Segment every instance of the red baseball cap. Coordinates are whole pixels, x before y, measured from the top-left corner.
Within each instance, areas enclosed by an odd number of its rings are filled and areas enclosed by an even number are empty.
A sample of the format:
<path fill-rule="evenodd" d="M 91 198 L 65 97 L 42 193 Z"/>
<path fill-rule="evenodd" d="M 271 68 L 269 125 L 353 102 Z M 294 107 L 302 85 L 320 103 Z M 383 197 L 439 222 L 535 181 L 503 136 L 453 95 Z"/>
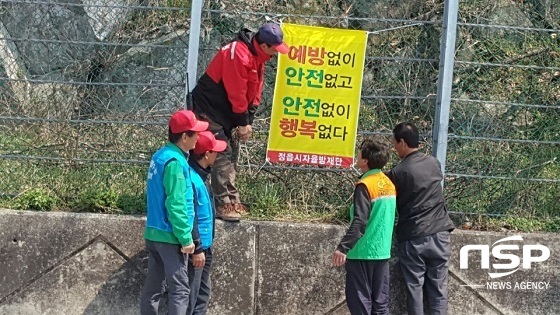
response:
<path fill-rule="evenodd" d="M 173 114 L 170 119 L 169 125 L 171 132 L 175 134 L 184 132 L 189 131 L 194 131 L 199 132 L 207 130 L 210 123 L 198 120 L 193 112 L 189 110 L 180 110 Z"/>
<path fill-rule="evenodd" d="M 269 45 L 275 48 L 276 51 L 282 54 L 286 54 L 291 50 L 283 40 L 284 35 L 281 29 L 280 25 L 270 22 L 272 23 L 266 23 L 260 27 L 258 32 L 260 40 Z"/>
<path fill-rule="evenodd" d="M 219 152 L 223 152 L 227 147 L 227 141 L 217 140 L 211 131 L 203 131 L 198 134 L 198 139 L 195 146 L 193 150 L 195 154 L 201 154 L 205 153 L 209 151 Z"/>

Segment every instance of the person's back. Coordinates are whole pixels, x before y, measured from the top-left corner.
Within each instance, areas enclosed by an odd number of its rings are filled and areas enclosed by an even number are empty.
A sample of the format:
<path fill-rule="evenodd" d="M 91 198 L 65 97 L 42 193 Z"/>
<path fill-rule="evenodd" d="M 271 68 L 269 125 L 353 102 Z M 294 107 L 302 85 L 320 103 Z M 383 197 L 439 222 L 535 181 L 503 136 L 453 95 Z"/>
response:
<path fill-rule="evenodd" d="M 415 151 L 404 157 L 402 161 L 395 167 L 388 174 L 397 187 L 397 209 L 399 214 L 397 228 L 397 238 L 402 241 L 429 235 L 446 230 L 453 229 L 453 225 L 447 213 L 441 182 L 443 178 L 440 168 L 440 163 L 433 156 L 427 155 L 418 151 Z"/>
<path fill-rule="evenodd" d="M 454 226 L 447 213 L 441 182 L 443 178 L 439 162 L 434 158 L 418 151 L 419 143 L 419 131 L 412 123 L 398 123 L 393 130 L 393 143 L 401 162 L 386 174 L 394 182 L 397 192 L 397 209 L 399 217 L 397 227 L 398 250 L 399 262 L 407 290 L 407 306 L 408 314 L 419 315 L 424 313 L 424 294 L 427 298 L 429 314 L 440 315 L 447 314 L 448 292 L 448 271 L 451 248 L 451 232 Z"/>

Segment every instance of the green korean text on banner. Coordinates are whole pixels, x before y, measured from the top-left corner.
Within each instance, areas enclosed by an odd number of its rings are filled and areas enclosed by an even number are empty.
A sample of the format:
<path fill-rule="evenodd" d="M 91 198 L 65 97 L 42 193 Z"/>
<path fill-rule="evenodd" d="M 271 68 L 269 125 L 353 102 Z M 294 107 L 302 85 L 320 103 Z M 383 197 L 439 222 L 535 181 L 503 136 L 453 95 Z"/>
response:
<path fill-rule="evenodd" d="M 330 167 L 350 167 L 353 163 L 360 103 L 363 70 L 367 37 L 366 31 L 336 29 L 288 24 L 283 24 L 284 39 L 290 48 L 289 54 L 279 56 L 278 68 L 275 87 L 267 153 L 267 160 L 271 162 L 318 165 Z"/>

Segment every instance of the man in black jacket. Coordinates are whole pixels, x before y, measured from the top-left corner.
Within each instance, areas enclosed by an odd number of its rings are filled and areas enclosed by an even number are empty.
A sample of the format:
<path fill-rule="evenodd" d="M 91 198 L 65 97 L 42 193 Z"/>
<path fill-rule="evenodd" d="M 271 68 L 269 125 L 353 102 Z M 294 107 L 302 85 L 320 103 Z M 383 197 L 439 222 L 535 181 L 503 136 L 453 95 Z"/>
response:
<path fill-rule="evenodd" d="M 424 314 L 423 295 L 423 286 L 426 290 L 429 314 L 447 314 L 448 292 L 448 267 L 451 247 L 450 238 L 450 232 L 455 228 L 449 217 L 445 203 L 442 186 L 443 177 L 439 161 L 432 156 L 424 154 L 418 151 L 419 141 L 419 130 L 411 123 L 405 122 L 397 124 L 393 130 L 393 145 L 402 161 L 386 174 L 395 184 L 397 192 L 397 205 L 398 219 L 396 235 L 398 239 L 398 253 L 399 261 L 407 289 L 407 304 L 408 314 Z"/>

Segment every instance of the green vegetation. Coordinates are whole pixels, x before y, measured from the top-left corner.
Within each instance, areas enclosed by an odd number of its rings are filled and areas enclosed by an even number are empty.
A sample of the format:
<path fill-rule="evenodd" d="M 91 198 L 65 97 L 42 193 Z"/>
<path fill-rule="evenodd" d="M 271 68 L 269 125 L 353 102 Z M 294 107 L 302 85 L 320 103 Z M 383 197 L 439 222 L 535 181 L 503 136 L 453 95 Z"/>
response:
<path fill-rule="evenodd" d="M 559 232 L 560 221 L 560 106 L 560 37 L 550 29 L 560 29 L 557 21 L 537 21 L 510 14 L 512 10 L 524 13 L 533 9 L 527 4 L 512 1 L 497 3 L 485 0 L 460 1 L 460 23 L 514 25 L 530 28 L 541 28 L 548 23 L 548 31 L 542 31 L 459 25 L 450 118 L 445 190 L 450 211 L 476 217 L 472 228 Z M 145 212 L 145 181 L 148 159 L 165 141 L 166 129 L 163 125 L 173 109 L 157 107 L 161 99 L 149 95 L 165 95 L 167 87 L 92 87 L 58 90 L 45 99 L 42 89 L 29 89 L 30 99 L 27 103 L 10 94 L 10 82 L 0 81 L 0 117 L 48 117 L 49 121 L 3 121 L 0 125 L 0 154 L 13 156 L 1 159 L 0 207 L 45 211 L 74 211 L 125 214 L 140 214 Z M 372 134 L 388 144 L 392 126 L 403 119 L 413 121 L 421 128 L 423 150 L 431 152 L 439 66 L 442 2 L 408 0 L 395 3 L 388 9 L 372 1 L 281 1 L 283 5 L 246 8 L 237 1 L 212 2 L 204 13 L 200 70 L 216 48 L 243 26 L 253 28 L 265 20 L 260 14 L 238 14 L 244 10 L 286 14 L 284 22 L 359 29 L 374 31 L 402 26 L 403 22 L 386 19 L 411 19 L 430 23 L 369 35 L 359 122 L 358 142 Z M 240 147 L 238 161 L 238 187 L 254 219 L 329 222 L 346 221 L 353 186 L 358 174 L 353 170 L 333 170 L 265 165 L 265 160 L 275 69 L 273 61 L 268 67 L 262 105 L 258 112 L 253 139 Z M 138 43 L 189 28 L 190 1 L 180 0 L 150 1 L 144 5 L 167 6 L 165 10 L 132 9 L 129 20 L 110 39 L 119 43 Z M 107 71 L 127 46 L 99 51 L 98 71 Z M 107 103 L 106 93 L 132 95 L 126 100 L 137 100 L 133 105 Z M 102 82 L 126 83 L 145 81 L 127 76 Z M 388 167 L 397 164 L 398 158 L 393 155 Z M 181 105 L 182 96 L 173 96 Z M 87 95 L 75 102 L 76 95 Z"/>
<path fill-rule="evenodd" d="M 19 195 L 14 198 L 11 203 L 15 209 L 31 210 L 42 211 L 48 211 L 53 210 L 56 206 L 58 202 L 58 198 L 51 192 L 46 190 L 36 188 L 23 192 Z"/>
<path fill-rule="evenodd" d="M 479 221 L 475 222 L 475 228 L 482 230 L 511 230 L 523 232 L 532 232 L 543 231 L 560 233 L 560 218 L 542 219 L 536 219 L 512 217 L 500 218 L 486 218 L 482 217 Z"/>
<path fill-rule="evenodd" d="M 19 193 L 12 197 L 6 196 L 0 200 L 0 206 L 9 208 L 48 211 L 69 211 L 129 214 L 141 213 L 145 211 L 144 183 L 145 171 L 143 166 L 125 165 L 112 165 L 96 164 L 70 167 L 54 163 L 45 166 L 46 162 L 2 160 L 0 166 L 7 170 L 5 180 L 0 186 L 2 191 L 11 192 L 15 191 Z"/>

